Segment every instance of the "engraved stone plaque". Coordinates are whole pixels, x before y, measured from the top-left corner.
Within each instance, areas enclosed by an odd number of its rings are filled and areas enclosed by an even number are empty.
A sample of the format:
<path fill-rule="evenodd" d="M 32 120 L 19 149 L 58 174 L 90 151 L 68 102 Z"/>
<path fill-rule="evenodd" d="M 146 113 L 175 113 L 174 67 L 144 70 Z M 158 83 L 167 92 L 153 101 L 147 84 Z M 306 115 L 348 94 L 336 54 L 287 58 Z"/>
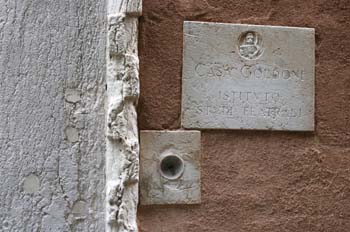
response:
<path fill-rule="evenodd" d="M 140 205 L 165 204 L 193 204 L 200 203 L 201 199 L 200 180 L 200 156 L 201 139 L 199 131 L 149 131 L 145 130 L 140 132 Z"/>
<path fill-rule="evenodd" d="M 306 28 L 215 23 L 193 22 L 184 22 L 184 49 L 182 87 L 182 125 L 186 128 L 221 129 L 248 129 L 271 130 L 314 131 L 314 74 L 315 58 L 314 49 L 315 41 L 313 28 Z"/>

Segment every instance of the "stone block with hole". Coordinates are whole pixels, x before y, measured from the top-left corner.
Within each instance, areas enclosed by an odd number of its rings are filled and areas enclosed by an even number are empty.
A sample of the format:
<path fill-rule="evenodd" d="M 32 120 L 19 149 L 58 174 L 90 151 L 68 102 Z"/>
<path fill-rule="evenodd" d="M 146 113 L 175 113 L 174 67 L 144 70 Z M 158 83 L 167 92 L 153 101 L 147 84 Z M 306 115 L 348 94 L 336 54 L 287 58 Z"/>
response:
<path fill-rule="evenodd" d="M 145 130 L 140 132 L 140 205 L 167 204 L 197 204 L 201 202 L 200 179 L 200 163 L 201 155 L 200 153 L 201 135 L 199 131 L 153 131 Z"/>

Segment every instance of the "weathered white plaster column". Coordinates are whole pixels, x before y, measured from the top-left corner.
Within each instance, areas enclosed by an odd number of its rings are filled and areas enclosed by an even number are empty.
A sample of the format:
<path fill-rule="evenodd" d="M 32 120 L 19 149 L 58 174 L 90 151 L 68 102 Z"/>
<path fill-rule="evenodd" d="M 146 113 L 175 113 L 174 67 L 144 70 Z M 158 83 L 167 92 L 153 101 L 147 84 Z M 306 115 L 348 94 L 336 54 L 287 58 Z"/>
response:
<path fill-rule="evenodd" d="M 136 216 L 138 201 L 139 159 L 139 148 L 136 107 L 139 95 L 139 63 L 137 49 L 138 25 L 138 18 L 141 14 L 141 0 L 108 0 L 108 27 L 107 52 L 106 63 L 107 71 L 106 134 L 107 136 L 106 147 L 106 231 L 111 232 L 124 232 L 137 231 Z"/>
<path fill-rule="evenodd" d="M 105 1 L 91 0 L 58 1 L 54 0 L 13 0 L 1 1 L 0 14 L 0 179 L 1 186 L 0 195 L 0 232 L 40 231 L 45 232 L 80 232 L 95 231 L 100 232 L 105 230 L 105 140 L 104 136 L 105 114 L 105 88 L 106 6 Z"/>

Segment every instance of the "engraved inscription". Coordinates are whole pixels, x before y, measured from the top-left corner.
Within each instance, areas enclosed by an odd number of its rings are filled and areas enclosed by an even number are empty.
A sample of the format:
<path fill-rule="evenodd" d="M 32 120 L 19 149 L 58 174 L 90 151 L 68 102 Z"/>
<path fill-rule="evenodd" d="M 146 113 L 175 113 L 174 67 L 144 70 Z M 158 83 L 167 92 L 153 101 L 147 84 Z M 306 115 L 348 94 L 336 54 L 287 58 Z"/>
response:
<path fill-rule="evenodd" d="M 305 69 L 291 69 L 283 68 L 276 66 L 263 64 L 251 65 L 245 65 L 241 66 L 233 64 L 224 64 L 219 62 L 209 63 L 202 63 L 202 62 L 195 65 L 194 69 L 197 76 L 204 78 L 228 78 L 255 79 L 260 80 L 264 79 L 279 80 L 302 81 L 304 78 Z"/>
<path fill-rule="evenodd" d="M 221 105 L 217 106 L 218 105 L 198 105 L 197 108 L 197 114 L 211 115 L 209 114 L 216 115 L 225 116 L 225 118 L 232 119 L 244 118 L 248 117 L 261 118 L 270 118 L 274 119 L 278 117 L 287 118 L 300 118 L 302 115 L 302 108 L 279 107 L 250 106 L 250 105 L 238 107 Z"/>
<path fill-rule="evenodd" d="M 248 117 L 263 118 L 269 118 L 274 119 L 279 117 L 286 118 L 296 118 L 302 116 L 302 107 L 291 107 L 284 104 L 286 102 L 281 93 L 277 92 L 267 92 L 245 91 L 231 91 L 218 91 L 218 93 L 207 96 L 204 100 L 205 104 L 200 104 L 193 108 L 195 114 L 210 115 L 218 115 L 230 119 L 244 118 Z"/>

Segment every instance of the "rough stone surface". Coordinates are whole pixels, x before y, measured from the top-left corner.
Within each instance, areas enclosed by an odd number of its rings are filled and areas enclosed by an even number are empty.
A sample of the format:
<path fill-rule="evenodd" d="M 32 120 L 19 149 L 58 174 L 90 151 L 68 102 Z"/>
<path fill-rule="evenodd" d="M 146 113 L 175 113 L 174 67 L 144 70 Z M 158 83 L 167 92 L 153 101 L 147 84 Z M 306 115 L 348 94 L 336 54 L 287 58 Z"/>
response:
<path fill-rule="evenodd" d="M 315 28 L 316 39 L 315 98 L 315 133 L 295 132 L 246 131 L 205 131 L 201 133 L 202 141 L 202 163 L 201 167 L 202 201 L 201 205 L 185 206 L 140 206 L 138 217 L 141 232 L 226 232 L 231 231 L 248 232 L 321 232 L 348 232 L 350 227 L 349 213 L 350 201 L 350 155 L 350 68 L 348 64 L 350 59 L 350 8 L 348 0 L 312 0 L 308 1 L 266 0 L 257 1 L 227 0 L 144 0 L 139 44 L 140 48 L 140 66 L 141 92 L 139 108 L 139 124 L 142 130 L 180 129 L 183 20 L 188 20 L 235 23 L 274 25 Z"/>
<path fill-rule="evenodd" d="M 182 84 L 182 124 L 185 128 L 220 129 L 249 129 L 310 131 L 314 130 L 314 76 L 315 56 L 314 49 L 315 45 L 314 30 L 309 28 L 303 28 L 272 26 L 195 22 L 185 21 L 184 26 L 184 52 Z"/>
<path fill-rule="evenodd" d="M 1 189 L 0 194 L 0 231 L 104 231 L 104 201 L 105 197 L 104 164 L 105 145 L 104 130 L 105 57 L 106 25 L 106 6 L 104 2 L 95 0 L 73 1 L 6 0 L 1 2 L 0 13 L 0 176 Z M 75 132 L 68 130 L 68 138 L 66 128 L 76 128 Z"/>
<path fill-rule="evenodd" d="M 200 179 L 200 156 L 201 140 L 199 131 L 140 131 L 140 205 L 167 204 L 193 204 L 200 203 L 201 196 Z"/>
<path fill-rule="evenodd" d="M 107 79 L 106 84 L 106 93 L 107 97 L 106 102 L 106 163 L 106 232 L 134 232 L 138 231 L 136 220 L 138 201 L 139 159 L 139 146 L 136 107 L 139 95 L 139 64 L 137 44 L 138 40 L 138 17 L 141 13 L 141 0 L 108 0 L 108 23 L 107 42 L 106 71 Z"/>

